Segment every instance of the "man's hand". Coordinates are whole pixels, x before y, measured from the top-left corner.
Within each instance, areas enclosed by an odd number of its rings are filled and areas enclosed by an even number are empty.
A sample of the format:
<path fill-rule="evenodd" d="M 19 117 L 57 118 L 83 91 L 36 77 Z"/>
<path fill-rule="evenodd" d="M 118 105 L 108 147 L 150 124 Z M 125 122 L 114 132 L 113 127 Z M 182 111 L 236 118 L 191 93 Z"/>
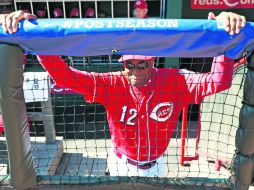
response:
<path fill-rule="evenodd" d="M 213 15 L 215 14 L 211 12 L 208 15 L 208 19 L 211 20 L 217 20 L 223 22 L 225 26 L 225 30 L 231 35 L 237 34 L 239 33 L 241 28 L 243 28 L 246 24 L 246 20 L 245 16 L 240 15 L 232 12 L 222 12 L 217 16 Z"/>
<path fill-rule="evenodd" d="M 9 14 L 0 14 L 0 23 L 2 26 L 4 32 L 10 32 L 8 33 L 12 34 L 16 32 L 17 32 L 18 26 L 19 21 L 24 19 L 27 20 L 36 19 L 37 17 L 38 16 L 29 13 L 25 13 L 25 12 L 20 10 L 20 11 L 13 12 Z"/>

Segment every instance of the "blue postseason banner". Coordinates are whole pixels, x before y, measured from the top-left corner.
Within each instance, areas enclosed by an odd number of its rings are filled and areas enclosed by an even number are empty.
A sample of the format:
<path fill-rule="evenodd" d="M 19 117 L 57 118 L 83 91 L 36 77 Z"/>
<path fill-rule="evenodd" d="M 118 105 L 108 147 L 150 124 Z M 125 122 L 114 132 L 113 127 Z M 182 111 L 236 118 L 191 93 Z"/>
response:
<path fill-rule="evenodd" d="M 254 49 L 254 23 L 248 22 L 245 28 L 241 29 L 240 34 L 230 36 L 224 29 L 223 24 L 213 20 L 173 19 L 129 19 L 125 18 L 111 19 L 40 19 L 28 21 L 21 21 L 19 25 L 19 29 L 17 33 L 11 35 L 4 32 L 0 27 L 0 43 L 5 43 L 19 45 L 30 54 L 51 55 L 83 56 L 106 55 L 117 54 L 150 55 L 164 57 L 213 57 L 222 54 L 232 58 L 240 58 L 244 52 L 251 53 Z"/>

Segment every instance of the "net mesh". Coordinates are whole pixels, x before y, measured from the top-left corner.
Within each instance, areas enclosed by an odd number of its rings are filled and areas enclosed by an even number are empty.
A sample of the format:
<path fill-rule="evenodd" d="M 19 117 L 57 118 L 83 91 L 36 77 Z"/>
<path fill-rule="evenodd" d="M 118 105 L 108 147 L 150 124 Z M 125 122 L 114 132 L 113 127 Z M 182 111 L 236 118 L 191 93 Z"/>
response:
<path fill-rule="evenodd" d="M 117 178 L 111 178 L 112 174 L 109 169 L 108 163 L 112 152 L 112 141 L 110 137 L 110 130 L 106 110 L 103 104 L 97 103 L 88 103 L 83 96 L 64 86 L 58 85 L 47 75 L 35 56 L 27 55 L 24 75 L 25 79 L 24 84 L 29 125 L 35 169 L 42 183 L 55 184 L 75 184 L 108 182 L 124 182 L 132 180 L 139 182 L 144 182 L 155 185 L 200 185 L 208 184 L 215 189 L 219 187 L 227 187 L 230 174 L 230 165 L 235 149 L 234 141 L 243 94 L 242 90 L 247 65 L 242 64 L 234 69 L 232 86 L 228 89 L 205 98 L 201 104 L 192 104 L 172 122 L 177 126 L 172 129 L 164 128 L 165 132 L 172 130 L 169 144 L 163 156 L 166 163 L 161 164 L 168 169 L 165 177 L 146 178 L 137 178 L 131 174 L 127 177 L 120 175 L 122 168 L 116 166 L 118 173 Z M 96 72 L 102 73 L 119 71 L 124 69 L 122 64 L 117 61 L 120 56 L 115 55 L 111 56 L 85 57 L 62 57 L 66 64 L 81 71 Z M 211 71 L 212 59 L 208 58 L 188 59 L 180 58 L 180 67 L 194 72 L 205 73 Z M 8 160 L 4 137 L 1 137 L 1 156 L 0 160 L 2 181 L 8 176 Z M 155 65 L 159 69 L 166 69 L 164 64 L 165 60 L 160 57 Z M 184 120 L 183 114 L 187 114 L 186 136 L 181 136 L 183 131 L 182 124 Z M 44 143 L 54 133 L 54 129 L 57 137 L 55 143 Z M 159 142 L 163 141 L 163 137 L 155 136 Z M 110 96 L 120 96 L 117 94 L 106 94 Z M 172 96 L 168 94 L 165 88 L 165 96 Z M 63 80 L 74 80 L 67 77 Z M 62 70 L 56 66 L 56 70 Z M 184 75 L 190 75 L 189 71 Z M 172 83 L 178 83 L 175 79 Z M 124 111 L 120 107 L 119 112 Z M 156 150 L 158 145 L 154 144 Z M 25 73 L 32 73 L 30 76 Z M 178 103 L 184 100 L 179 99 Z M 40 102 L 37 97 L 41 97 Z M 183 148 L 183 138 L 185 143 Z M 143 146 L 148 146 L 145 142 Z"/>

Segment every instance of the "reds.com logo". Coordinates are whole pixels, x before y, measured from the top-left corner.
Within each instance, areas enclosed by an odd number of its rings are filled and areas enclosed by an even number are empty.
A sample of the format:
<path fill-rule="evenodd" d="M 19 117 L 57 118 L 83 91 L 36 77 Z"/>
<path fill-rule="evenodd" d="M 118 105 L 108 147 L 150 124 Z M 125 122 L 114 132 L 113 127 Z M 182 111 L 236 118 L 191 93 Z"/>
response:
<path fill-rule="evenodd" d="M 239 8 L 254 8 L 254 0 L 192 0 L 191 3 L 191 7 L 194 9 L 211 9 L 209 8 L 217 9 L 215 8 L 219 9 L 222 8 L 226 9 Z"/>
<path fill-rule="evenodd" d="M 155 106 L 150 115 L 151 118 L 157 121 L 162 122 L 163 122 L 169 119 L 172 113 L 173 109 L 173 104 L 169 102 L 165 102 L 163 103 L 159 103 L 159 104 Z"/>

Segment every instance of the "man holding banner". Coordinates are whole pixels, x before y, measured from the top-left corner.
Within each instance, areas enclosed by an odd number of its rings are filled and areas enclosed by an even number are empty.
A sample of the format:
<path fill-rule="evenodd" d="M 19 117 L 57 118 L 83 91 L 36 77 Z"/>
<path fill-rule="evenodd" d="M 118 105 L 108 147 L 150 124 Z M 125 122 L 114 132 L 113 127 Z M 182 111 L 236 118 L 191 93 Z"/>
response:
<path fill-rule="evenodd" d="M 159 69 L 154 68 L 154 62 L 155 58 L 153 56 L 133 55 L 123 55 L 118 61 L 123 62 L 124 70 L 119 72 L 99 73 L 91 73 L 77 70 L 68 66 L 59 56 L 38 56 L 39 61 L 49 74 L 56 84 L 70 89 L 83 95 L 86 101 L 91 103 L 98 102 L 104 105 L 107 111 L 107 115 L 111 136 L 113 146 L 108 159 L 108 165 L 111 176 L 132 176 L 167 177 L 169 170 L 167 164 L 167 148 L 179 118 L 182 108 L 187 105 L 200 103 L 204 97 L 226 89 L 230 87 L 232 78 L 234 61 L 224 56 L 214 58 L 211 72 L 202 74 L 190 72 L 189 71 L 169 68 Z M 245 26 L 246 22 L 245 17 L 234 13 L 223 12 L 216 17 L 213 13 L 209 14 L 208 19 L 215 19 L 224 23 L 226 27 L 225 30 L 232 35 L 240 32 L 240 29 Z M 17 32 L 18 22 L 22 19 L 35 19 L 37 16 L 18 11 L 10 14 L 0 15 L 0 21 L 5 31 L 11 34 Z"/>

